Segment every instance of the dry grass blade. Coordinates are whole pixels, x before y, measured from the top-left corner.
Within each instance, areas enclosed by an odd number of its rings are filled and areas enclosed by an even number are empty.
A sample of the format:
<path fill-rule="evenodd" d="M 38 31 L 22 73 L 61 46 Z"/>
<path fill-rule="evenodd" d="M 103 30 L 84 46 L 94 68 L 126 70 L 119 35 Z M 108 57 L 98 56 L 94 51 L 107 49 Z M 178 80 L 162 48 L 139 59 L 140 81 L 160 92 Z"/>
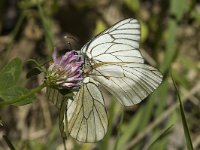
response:
<path fill-rule="evenodd" d="M 173 126 L 174 125 L 171 125 L 161 133 L 153 142 L 149 145 L 147 149 L 152 149 L 153 146 L 157 143 L 164 138 L 166 138 L 166 136 L 168 136 Z"/>
<path fill-rule="evenodd" d="M 6 135 L 3 135 L 3 138 L 7 144 L 10 149 L 11 150 L 15 150 L 15 148 L 9 139 Z"/>
<path fill-rule="evenodd" d="M 141 140 L 148 134 L 158 125 L 168 117 L 179 105 L 179 102 L 177 102 L 172 106 L 170 107 L 161 115 L 142 131 L 144 132 L 141 132 L 132 140 L 128 143 L 127 144 L 125 148 L 124 149 L 124 150 L 128 150 L 129 149 L 139 142 Z M 199 82 L 188 92 L 186 92 L 186 94 L 182 99 L 183 102 L 196 93 L 199 92 L 200 88 L 200 82 Z"/>
<path fill-rule="evenodd" d="M 180 110 L 182 121 L 184 132 L 186 140 L 188 150 L 193 150 L 193 147 L 191 138 L 189 130 L 186 119 L 183 106 L 179 93 L 179 91 L 176 85 L 175 80 L 174 81 L 172 74 L 171 76 L 173 83 L 174 86 L 177 93 L 177 95 L 179 102 Z"/>

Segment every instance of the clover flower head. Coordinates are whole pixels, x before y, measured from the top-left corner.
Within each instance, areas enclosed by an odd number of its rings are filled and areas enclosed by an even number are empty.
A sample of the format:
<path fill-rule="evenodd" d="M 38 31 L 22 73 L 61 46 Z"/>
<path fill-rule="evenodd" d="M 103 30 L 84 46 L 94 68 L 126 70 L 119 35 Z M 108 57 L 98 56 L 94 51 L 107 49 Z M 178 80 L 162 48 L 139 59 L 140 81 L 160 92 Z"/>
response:
<path fill-rule="evenodd" d="M 83 79 L 82 70 L 83 61 L 81 55 L 79 55 L 73 50 L 69 52 L 67 52 L 63 55 L 57 58 L 56 56 L 57 54 L 57 50 L 55 47 L 52 55 L 53 61 L 53 62 L 49 67 L 46 74 L 46 81 L 47 85 L 53 88 L 62 89 L 77 89 L 80 85 L 80 83 Z"/>

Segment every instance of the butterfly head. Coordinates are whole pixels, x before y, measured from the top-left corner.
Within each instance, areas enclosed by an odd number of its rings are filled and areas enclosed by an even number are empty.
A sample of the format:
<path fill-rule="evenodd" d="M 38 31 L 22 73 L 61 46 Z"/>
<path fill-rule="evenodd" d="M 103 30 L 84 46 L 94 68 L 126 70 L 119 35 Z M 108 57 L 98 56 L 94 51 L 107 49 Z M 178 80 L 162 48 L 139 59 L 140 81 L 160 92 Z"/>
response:
<path fill-rule="evenodd" d="M 79 87 L 80 85 L 80 83 L 83 79 L 82 71 L 82 67 L 83 63 L 82 56 L 75 52 L 74 50 L 66 53 L 63 55 L 57 58 L 56 55 L 57 55 L 57 51 L 55 47 L 52 57 L 53 58 L 53 62 L 49 67 L 46 74 L 45 81 L 47 85 L 53 88 L 60 89 L 75 89 Z"/>

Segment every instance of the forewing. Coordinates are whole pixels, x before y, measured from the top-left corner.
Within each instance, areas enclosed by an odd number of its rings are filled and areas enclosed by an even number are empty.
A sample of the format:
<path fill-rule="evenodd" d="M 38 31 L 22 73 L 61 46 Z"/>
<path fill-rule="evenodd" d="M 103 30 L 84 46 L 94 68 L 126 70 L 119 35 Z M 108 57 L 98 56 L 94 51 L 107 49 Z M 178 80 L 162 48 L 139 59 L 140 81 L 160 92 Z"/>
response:
<path fill-rule="evenodd" d="M 95 81 L 97 81 L 105 88 L 116 97 L 118 101 L 122 104 L 126 106 L 130 106 L 138 103 L 145 98 L 151 93 L 159 86 L 162 81 L 162 76 L 160 72 L 156 69 L 155 68 L 145 64 L 139 63 L 128 63 L 124 64 L 122 63 L 118 63 L 116 64 L 111 64 L 103 65 L 94 69 L 90 75 Z"/>
<path fill-rule="evenodd" d="M 66 97 L 59 92 L 58 90 L 48 87 L 47 86 L 47 90 L 46 90 L 48 98 L 58 109 L 59 111 L 59 128 L 62 135 L 62 137 L 66 137 L 66 125 L 65 127 L 63 120 L 64 122 L 64 119 L 66 111 L 67 105 L 67 101 L 68 101 Z"/>
<path fill-rule="evenodd" d="M 79 141 L 84 142 L 95 142 L 100 140 L 106 135 L 108 123 L 107 116 L 104 104 L 104 100 L 102 95 L 99 89 L 97 84 L 89 78 L 84 78 L 84 82 L 79 91 L 76 95 L 74 99 L 68 102 L 67 116 L 68 126 L 68 131 L 71 136 Z"/>
<path fill-rule="evenodd" d="M 126 19 L 119 22 L 114 25 L 97 36 L 86 44 L 81 50 L 81 51 L 85 56 L 90 65 L 88 70 L 85 71 L 87 75 L 97 81 L 116 97 L 123 105 L 128 106 L 139 103 L 142 100 L 155 90 L 158 87 L 162 80 L 162 76 L 160 72 L 156 69 L 150 66 L 144 64 L 144 59 L 139 51 L 140 31 L 140 26 L 137 20 L 130 18 L 131 19 Z M 85 66 L 86 69 L 89 66 Z"/>
<path fill-rule="evenodd" d="M 81 53 L 83 53 L 88 59 L 93 61 L 93 63 L 106 62 L 138 62 L 143 63 L 144 61 L 139 51 L 140 31 L 140 26 L 138 21 L 134 19 L 130 18 L 119 22 L 103 32 L 90 41 L 81 49 Z"/>

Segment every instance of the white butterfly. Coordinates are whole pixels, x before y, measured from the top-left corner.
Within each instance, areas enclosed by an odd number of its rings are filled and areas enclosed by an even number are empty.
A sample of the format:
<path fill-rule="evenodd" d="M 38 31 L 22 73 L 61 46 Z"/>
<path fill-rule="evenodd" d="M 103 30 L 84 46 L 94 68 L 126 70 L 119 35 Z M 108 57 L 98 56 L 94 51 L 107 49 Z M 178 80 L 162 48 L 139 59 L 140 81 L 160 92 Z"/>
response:
<path fill-rule="evenodd" d="M 107 89 L 122 105 L 129 106 L 139 103 L 157 88 L 162 81 L 162 74 L 156 69 L 148 65 L 144 64 L 144 60 L 139 50 L 140 32 L 140 26 L 137 20 L 131 18 L 120 21 L 108 29 L 98 35 L 85 44 L 81 50 L 81 54 L 83 55 L 85 60 L 84 69 L 84 79 L 79 91 L 75 94 L 74 99 L 63 100 L 64 97 L 57 91 L 48 88 L 49 99 L 60 109 L 60 128 L 71 135 L 75 139 L 82 142 L 93 142 L 101 140 L 106 134 L 108 126 L 108 121 L 105 107 L 104 98 L 99 88 L 100 85 Z"/>

